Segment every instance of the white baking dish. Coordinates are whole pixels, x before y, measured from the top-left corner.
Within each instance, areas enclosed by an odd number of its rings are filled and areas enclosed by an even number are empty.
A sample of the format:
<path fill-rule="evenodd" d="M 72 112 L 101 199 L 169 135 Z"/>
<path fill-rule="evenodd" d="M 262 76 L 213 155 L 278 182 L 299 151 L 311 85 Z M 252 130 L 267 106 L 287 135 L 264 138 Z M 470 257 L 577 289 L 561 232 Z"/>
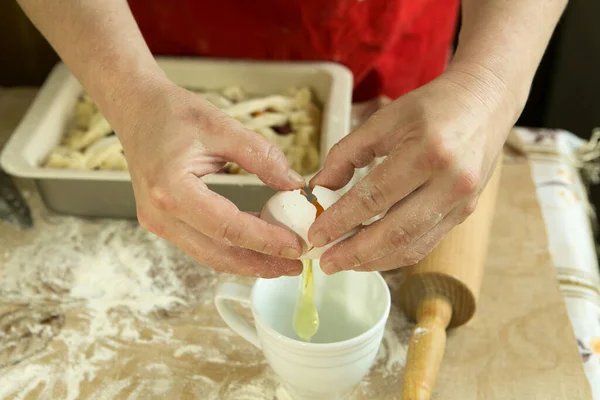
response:
<path fill-rule="evenodd" d="M 134 197 L 129 174 L 125 171 L 97 171 L 54 169 L 43 168 L 39 166 L 51 149 L 59 143 L 82 89 L 80 83 L 63 64 L 59 63 L 52 71 L 26 114 L 6 145 L 0 157 L 0 164 L 5 171 L 13 176 L 33 179 L 38 186 L 42 197 L 48 207 L 56 212 L 84 216 L 109 217 L 135 217 L 136 213 Z M 283 62 L 254 62 L 188 58 L 157 58 L 158 63 L 170 79 L 180 86 L 196 88 L 219 89 L 231 85 L 239 85 L 249 92 L 259 94 L 269 94 L 282 91 L 292 86 L 310 86 L 323 108 L 320 150 L 322 163 L 330 148 L 348 133 L 350 125 L 352 86 L 352 75 L 344 66 L 331 63 Z M 274 192 L 255 176 L 243 175 L 212 174 L 203 178 L 210 188 L 228 198 L 244 211 L 258 211 Z"/>

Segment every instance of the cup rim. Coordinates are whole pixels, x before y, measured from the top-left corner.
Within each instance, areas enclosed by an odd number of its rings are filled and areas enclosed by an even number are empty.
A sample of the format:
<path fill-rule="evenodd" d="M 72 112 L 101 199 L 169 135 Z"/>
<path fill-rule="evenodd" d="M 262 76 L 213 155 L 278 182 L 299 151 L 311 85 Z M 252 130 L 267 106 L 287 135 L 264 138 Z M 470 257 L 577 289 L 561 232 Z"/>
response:
<path fill-rule="evenodd" d="M 275 337 L 281 342 L 292 348 L 300 349 L 318 349 L 335 351 L 356 345 L 365 339 L 373 336 L 376 331 L 380 329 L 382 324 L 385 325 L 389 317 L 391 309 L 391 294 L 387 283 L 380 272 L 374 271 L 370 272 L 348 271 L 349 272 L 371 274 L 375 274 L 380 283 L 385 287 L 387 304 L 384 312 L 377 322 L 367 330 L 359 335 L 351 338 L 336 342 L 328 343 L 321 343 L 303 342 L 284 335 L 278 332 L 265 322 L 258 313 L 255 307 L 254 299 L 258 282 L 266 279 L 259 278 L 253 285 L 250 298 L 250 306 L 256 324 L 260 324 L 270 335 Z"/>

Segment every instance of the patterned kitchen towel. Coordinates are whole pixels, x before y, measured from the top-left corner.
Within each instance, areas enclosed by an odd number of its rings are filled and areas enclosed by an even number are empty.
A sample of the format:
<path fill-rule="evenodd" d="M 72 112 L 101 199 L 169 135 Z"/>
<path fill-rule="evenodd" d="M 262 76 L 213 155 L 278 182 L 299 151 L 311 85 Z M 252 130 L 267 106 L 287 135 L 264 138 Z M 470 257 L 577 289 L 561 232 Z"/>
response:
<path fill-rule="evenodd" d="M 551 256 L 556 269 L 560 287 L 564 295 L 566 304 L 586 373 L 596 400 L 600 400 L 600 278 L 596 248 L 594 242 L 593 227 L 596 223 L 595 213 L 588 200 L 586 184 L 598 183 L 600 174 L 598 159 L 600 155 L 600 130 L 595 131 L 588 143 L 570 132 L 558 130 L 514 128 L 507 144 L 525 154 L 530 162 L 533 177 L 546 225 Z"/>

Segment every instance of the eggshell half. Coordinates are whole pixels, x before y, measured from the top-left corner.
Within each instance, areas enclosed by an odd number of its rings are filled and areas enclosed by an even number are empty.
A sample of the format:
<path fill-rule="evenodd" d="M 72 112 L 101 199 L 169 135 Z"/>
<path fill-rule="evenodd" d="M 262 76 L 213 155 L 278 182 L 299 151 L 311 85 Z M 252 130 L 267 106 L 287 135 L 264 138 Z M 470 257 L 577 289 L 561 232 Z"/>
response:
<path fill-rule="evenodd" d="M 261 219 L 271 224 L 285 228 L 292 231 L 302 238 L 305 252 L 311 247 L 308 241 L 308 231 L 312 223 L 315 219 L 317 210 L 307 199 L 301 192 L 301 190 L 296 190 L 292 191 L 281 191 L 272 196 L 265 204 L 260 214 Z"/>
<path fill-rule="evenodd" d="M 269 199 L 261 211 L 260 218 L 271 224 L 286 228 L 299 235 L 304 242 L 304 253 L 299 259 L 319 259 L 326 250 L 337 243 L 355 234 L 356 230 L 352 231 L 328 245 L 318 248 L 313 248 L 308 239 L 308 232 L 316 217 L 317 210 L 314 204 L 313 206 L 299 189 L 294 191 L 283 191 L 277 193 Z M 321 186 L 316 186 L 312 191 L 318 202 L 325 210 L 335 203 L 341 196 L 336 192 Z"/>

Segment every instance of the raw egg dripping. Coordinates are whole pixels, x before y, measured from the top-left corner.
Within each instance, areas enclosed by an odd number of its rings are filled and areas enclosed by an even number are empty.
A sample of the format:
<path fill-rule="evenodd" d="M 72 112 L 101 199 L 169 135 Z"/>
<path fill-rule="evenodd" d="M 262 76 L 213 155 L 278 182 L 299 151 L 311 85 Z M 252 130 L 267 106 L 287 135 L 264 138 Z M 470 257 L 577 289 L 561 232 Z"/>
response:
<path fill-rule="evenodd" d="M 302 279 L 301 279 L 298 297 L 295 310 L 293 324 L 294 330 L 299 337 L 306 342 L 310 342 L 312 337 L 315 335 L 319 327 L 319 318 L 314 299 L 314 282 L 313 259 L 302 259 L 303 266 Z M 315 207 L 316 211 L 315 220 L 324 210 L 316 198 L 310 203 Z M 308 197 L 303 190 L 301 193 L 306 197 Z"/>
<path fill-rule="evenodd" d="M 335 203 L 342 196 L 335 192 L 322 186 L 315 186 L 312 190 L 313 199 L 309 199 L 308 194 L 303 190 L 281 191 L 272 196 L 265 204 L 260 214 L 261 219 L 271 224 L 285 228 L 293 232 L 302 239 L 304 247 L 304 253 L 299 257 L 303 264 L 303 270 L 299 285 L 299 290 L 293 320 L 293 327 L 299 339 L 309 342 L 319 329 L 319 316 L 315 305 L 314 270 L 313 260 L 318 260 L 325 251 L 339 242 L 355 234 L 356 229 L 322 247 L 315 247 L 308 241 L 308 233 L 311 225 L 321 214 Z"/>

